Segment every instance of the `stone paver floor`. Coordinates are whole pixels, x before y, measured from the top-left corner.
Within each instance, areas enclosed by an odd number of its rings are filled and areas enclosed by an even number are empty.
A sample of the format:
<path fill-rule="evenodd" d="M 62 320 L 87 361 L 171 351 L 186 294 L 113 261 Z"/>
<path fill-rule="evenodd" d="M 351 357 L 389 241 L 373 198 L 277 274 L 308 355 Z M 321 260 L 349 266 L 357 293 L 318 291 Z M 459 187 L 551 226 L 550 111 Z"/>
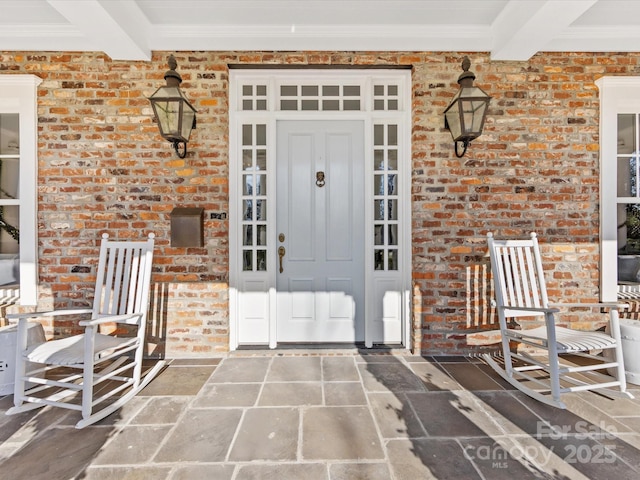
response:
<path fill-rule="evenodd" d="M 457 357 L 421 357 L 402 354 L 368 354 L 350 350 L 312 351 L 238 352 L 223 358 L 193 361 L 175 360 L 137 397 L 101 423 L 76 431 L 77 412 L 48 408 L 15 416 L 3 416 L 13 397 L 0 398 L 0 478 L 10 480 L 121 479 L 306 480 L 529 479 L 640 479 L 640 388 L 630 385 L 637 399 L 610 399 L 591 392 L 567 395 L 568 410 L 558 410 L 532 400 L 509 387 L 480 359 Z"/>

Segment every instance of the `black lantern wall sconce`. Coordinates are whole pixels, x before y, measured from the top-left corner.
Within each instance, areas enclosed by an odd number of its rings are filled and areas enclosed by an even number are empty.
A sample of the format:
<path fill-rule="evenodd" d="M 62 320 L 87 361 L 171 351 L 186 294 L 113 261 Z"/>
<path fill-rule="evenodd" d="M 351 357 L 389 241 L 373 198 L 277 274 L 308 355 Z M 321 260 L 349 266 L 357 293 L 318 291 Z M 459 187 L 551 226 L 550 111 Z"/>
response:
<path fill-rule="evenodd" d="M 177 63 L 174 56 L 170 55 L 168 63 L 170 69 L 164 75 L 166 86 L 161 87 L 149 98 L 158 124 L 161 136 L 173 144 L 178 157 L 185 158 L 187 151 L 187 144 L 191 132 L 196 126 L 196 111 L 182 92 L 179 87 L 182 81 L 181 76 L 176 71 Z"/>
<path fill-rule="evenodd" d="M 475 74 L 469 70 L 471 63 L 469 58 L 465 56 L 462 63 L 463 73 L 459 76 L 458 81 L 460 88 L 445 111 L 445 126 L 450 132 L 454 141 L 456 157 L 463 157 L 470 142 L 481 135 L 491 97 L 480 88 L 473 85 Z M 463 151 L 459 153 L 458 144 L 463 143 Z"/>

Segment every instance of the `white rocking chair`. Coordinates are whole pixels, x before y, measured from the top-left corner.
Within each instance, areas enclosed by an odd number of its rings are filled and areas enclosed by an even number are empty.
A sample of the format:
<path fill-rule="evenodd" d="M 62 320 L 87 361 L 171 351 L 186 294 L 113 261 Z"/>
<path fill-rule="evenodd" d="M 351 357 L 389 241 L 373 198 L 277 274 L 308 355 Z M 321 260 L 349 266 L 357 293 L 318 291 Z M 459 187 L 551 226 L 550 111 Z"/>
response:
<path fill-rule="evenodd" d="M 82 411 L 82 418 L 75 427 L 82 428 L 102 419 L 117 410 L 147 385 L 165 364 L 159 361 L 142 379 L 142 367 L 154 240 L 153 233 L 144 241 L 113 241 L 103 234 L 99 257 L 93 309 L 75 309 L 8 315 L 8 319 L 18 319 L 18 330 L 14 395 L 14 406 L 5 413 L 11 415 L 49 405 Z M 83 334 L 27 346 L 28 318 L 49 317 L 90 314 L 92 318 L 78 322 L 85 329 Z M 115 336 L 100 333 L 100 324 L 129 324 L 125 329 L 135 329 L 135 335 Z M 80 403 L 77 397 L 81 391 Z"/>
<path fill-rule="evenodd" d="M 488 241 L 495 292 L 495 298 L 500 325 L 504 368 L 490 355 L 485 353 L 484 358 L 505 380 L 534 399 L 559 408 L 567 408 L 560 395 L 569 392 L 599 389 L 610 395 L 634 397 L 627 392 L 621 345 L 618 310 L 627 305 L 615 303 L 564 304 L 557 307 L 599 307 L 609 309 L 609 325 L 607 333 L 574 330 L 557 326 L 555 319 L 560 309 L 549 306 L 540 252 L 535 232 L 529 240 L 497 240 L 488 232 Z M 524 317 L 533 320 L 537 317 L 544 320 L 544 325 L 534 328 L 518 330 L 507 320 Z M 534 351 L 518 353 L 511 350 L 510 342 L 520 343 L 533 347 Z M 580 364 L 561 360 L 562 354 L 570 354 L 576 359 L 580 357 Z M 602 369 L 615 373 L 615 378 L 605 374 Z M 601 351 L 608 351 L 605 357 L 597 354 Z"/>

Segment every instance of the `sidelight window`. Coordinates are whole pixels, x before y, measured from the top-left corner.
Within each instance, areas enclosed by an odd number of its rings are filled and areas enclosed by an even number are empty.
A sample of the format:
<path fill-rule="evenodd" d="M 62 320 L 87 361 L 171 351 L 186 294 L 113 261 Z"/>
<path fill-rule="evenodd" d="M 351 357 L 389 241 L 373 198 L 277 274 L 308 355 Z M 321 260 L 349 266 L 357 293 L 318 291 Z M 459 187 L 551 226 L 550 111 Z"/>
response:
<path fill-rule="evenodd" d="M 267 266 L 267 137 L 265 124 L 243 124 L 242 129 L 242 242 L 243 271 L 267 271 Z"/>
<path fill-rule="evenodd" d="M 399 199 L 398 176 L 398 125 L 393 123 L 387 124 L 374 124 L 374 149 L 373 156 L 374 166 L 373 170 L 374 178 L 374 201 L 374 270 L 398 270 L 398 203 Z"/>

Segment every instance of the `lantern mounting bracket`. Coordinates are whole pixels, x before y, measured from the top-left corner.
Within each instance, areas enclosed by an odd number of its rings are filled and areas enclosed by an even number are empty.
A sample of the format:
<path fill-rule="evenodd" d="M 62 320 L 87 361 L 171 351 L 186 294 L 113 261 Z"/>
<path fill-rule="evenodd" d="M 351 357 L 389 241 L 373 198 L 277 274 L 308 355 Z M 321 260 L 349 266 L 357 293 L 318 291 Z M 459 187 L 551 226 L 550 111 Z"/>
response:
<path fill-rule="evenodd" d="M 173 145 L 174 149 L 178 157 L 182 159 L 186 157 L 187 151 L 187 146 L 186 142 L 178 140 L 174 140 Z"/>
<path fill-rule="evenodd" d="M 465 154 L 467 150 L 468 146 L 470 142 L 466 139 L 461 141 L 456 141 L 454 142 L 455 146 L 455 153 L 457 158 L 462 158 Z M 459 153 L 458 144 L 462 143 L 463 147 L 463 149 L 461 153 Z"/>

